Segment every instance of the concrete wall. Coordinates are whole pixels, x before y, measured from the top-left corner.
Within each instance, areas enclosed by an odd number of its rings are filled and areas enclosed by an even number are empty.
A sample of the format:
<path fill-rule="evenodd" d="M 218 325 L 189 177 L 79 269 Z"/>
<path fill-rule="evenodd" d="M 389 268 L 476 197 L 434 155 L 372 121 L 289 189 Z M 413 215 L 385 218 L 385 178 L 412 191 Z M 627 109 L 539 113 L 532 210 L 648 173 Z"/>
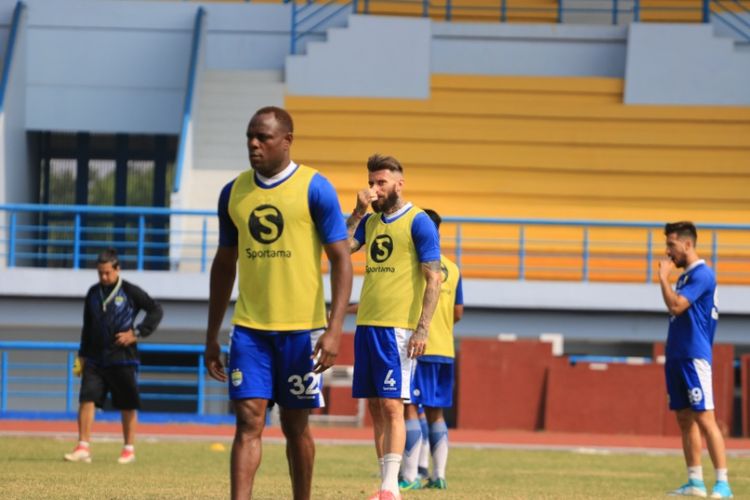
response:
<path fill-rule="evenodd" d="M 239 4 L 226 3 L 203 6 L 208 10 L 207 48 L 207 70 L 284 70 L 286 56 L 290 49 L 291 4 L 255 4 L 251 3 Z M 298 41 L 298 53 L 304 52 L 307 44 L 313 41 L 325 40 L 325 31 L 315 30 Z M 346 10 L 329 20 L 331 27 L 346 26 Z M 332 8 L 322 7 L 321 14 L 335 10 L 340 6 L 336 5 Z"/>
<path fill-rule="evenodd" d="M 431 71 L 437 73 L 543 76 L 588 76 L 623 77 L 625 73 L 625 60 L 627 28 L 619 26 L 586 26 L 543 24 L 534 25 L 504 24 L 448 23 L 432 22 Z"/>
<path fill-rule="evenodd" d="M 723 105 L 750 106 L 750 52 L 738 50 L 731 39 L 715 37 L 713 25 L 707 24 L 661 24 L 635 23 L 630 26 L 628 40 L 627 70 L 625 77 L 625 104 Z"/>
<path fill-rule="evenodd" d="M 27 42 L 27 9 L 22 9 L 19 21 L 4 100 L 3 108 L 0 112 L 2 145 L 0 145 L 0 186 L 4 182 L 4 189 L 0 190 L 0 203 L 14 203 L 38 200 L 39 173 L 37 169 L 28 169 L 28 155 L 25 123 L 26 111 L 25 99 L 26 91 L 26 82 L 25 78 Z M 26 222 L 20 219 L 19 223 Z"/>
<path fill-rule="evenodd" d="M 667 328 L 667 317 L 657 285 L 566 283 L 466 279 L 464 283 L 464 295 L 467 312 L 456 328 L 457 337 L 495 337 L 500 333 L 514 333 L 520 338 L 537 338 L 540 333 L 562 333 L 567 341 L 579 343 L 615 343 L 619 342 L 650 343 L 665 340 Z M 17 338 L 14 328 L 30 329 L 54 336 L 67 331 L 65 340 L 76 340 L 80 327 L 81 302 L 88 288 L 97 281 L 94 270 L 34 269 L 14 268 L 0 271 L 0 338 Z M 209 273 L 171 273 L 166 280 L 162 271 L 140 272 L 125 270 L 123 277 L 141 286 L 156 298 L 165 302 L 164 330 L 178 342 L 193 342 L 197 333 L 203 331 L 206 323 Z M 747 322 L 750 318 L 750 291 L 749 287 L 721 286 L 721 319 L 716 341 L 750 346 L 747 334 Z M 362 276 L 356 276 L 351 301 L 358 301 L 362 284 Z M 344 326 L 347 331 L 354 331 L 356 318 L 349 315 Z M 327 275 L 324 279 L 326 299 L 331 300 Z M 231 311 L 225 317 L 224 330 L 229 330 Z M 38 312 L 31 318 L 28 314 L 29 309 Z"/>
<path fill-rule="evenodd" d="M 308 44 L 306 55 L 287 56 L 286 73 L 287 89 L 290 94 L 304 95 L 421 98 L 428 98 L 430 77 L 430 21 L 422 18 L 406 18 L 356 15 L 350 17 L 348 28 L 329 30 L 326 42 Z"/>
<path fill-rule="evenodd" d="M 178 133 L 188 70 L 191 36 L 196 5 L 191 3 L 70 1 L 58 2 L 31 0 L 29 4 L 28 66 L 27 71 L 27 129 L 42 130 L 143 133 Z"/>
<path fill-rule="evenodd" d="M 194 2 L 163 2 L 76 0 L 29 0 L 28 129 L 40 130 L 151 133 L 179 133 L 187 77 L 194 15 L 199 4 Z M 206 5 L 206 69 L 283 69 L 290 42 L 290 5 L 236 3 Z M 302 50 L 309 41 L 324 38 L 323 34 L 317 31 L 299 41 Z M 344 13 L 332 25 L 344 25 Z"/>

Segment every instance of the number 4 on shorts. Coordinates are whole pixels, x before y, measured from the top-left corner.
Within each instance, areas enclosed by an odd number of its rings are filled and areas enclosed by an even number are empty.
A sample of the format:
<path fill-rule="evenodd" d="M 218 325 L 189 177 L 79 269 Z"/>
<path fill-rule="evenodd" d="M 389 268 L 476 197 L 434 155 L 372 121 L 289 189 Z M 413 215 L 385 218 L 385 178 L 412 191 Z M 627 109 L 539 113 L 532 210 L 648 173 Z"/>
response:
<path fill-rule="evenodd" d="M 392 377 L 393 371 L 392 369 L 388 370 L 388 371 L 384 380 L 384 385 L 391 386 L 389 387 L 394 387 L 396 384 L 396 380 Z"/>

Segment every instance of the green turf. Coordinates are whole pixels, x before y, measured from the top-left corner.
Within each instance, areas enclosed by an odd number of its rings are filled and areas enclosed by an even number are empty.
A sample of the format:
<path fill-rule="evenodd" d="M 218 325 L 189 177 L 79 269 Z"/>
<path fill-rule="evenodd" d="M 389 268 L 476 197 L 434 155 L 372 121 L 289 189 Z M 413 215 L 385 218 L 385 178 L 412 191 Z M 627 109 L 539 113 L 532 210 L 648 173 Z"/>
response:
<path fill-rule="evenodd" d="M 3 499 L 74 498 L 111 499 L 197 499 L 228 498 L 229 442 L 223 452 L 211 451 L 209 442 L 141 441 L 137 447 L 138 462 L 124 467 L 115 463 L 121 445 L 114 442 L 93 442 L 94 460 L 92 464 L 65 463 L 61 456 L 75 445 L 72 441 L 49 438 L 0 437 L 0 495 Z M 679 486 L 685 475 L 681 457 L 677 455 L 662 456 L 630 454 L 591 454 L 560 451 L 516 451 L 485 449 L 454 448 L 450 451 L 447 492 L 430 490 L 409 492 L 403 498 L 451 500 L 455 499 L 534 498 L 586 499 L 613 498 L 662 498 L 666 490 Z M 362 499 L 377 488 L 375 452 L 368 446 L 318 444 L 312 499 Z M 276 444 L 265 444 L 262 464 L 256 479 L 255 499 L 286 499 L 291 497 L 283 446 Z M 730 478 L 737 498 L 750 496 L 750 458 L 732 458 L 730 462 Z M 706 458 L 707 483 L 712 483 L 713 472 Z"/>

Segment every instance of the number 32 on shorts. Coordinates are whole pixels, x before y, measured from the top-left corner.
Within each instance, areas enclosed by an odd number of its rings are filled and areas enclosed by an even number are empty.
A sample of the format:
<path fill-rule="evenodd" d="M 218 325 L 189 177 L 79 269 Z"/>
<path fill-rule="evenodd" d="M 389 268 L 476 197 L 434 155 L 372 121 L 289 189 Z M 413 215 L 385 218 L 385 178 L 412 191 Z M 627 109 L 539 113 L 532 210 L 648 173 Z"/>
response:
<path fill-rule="evenodd" d="M 316 374 L 312 372 L 308 372 L 304 376 L 296 375 L 291 375 L 288 379 L 290 386 L 289 390 L 292 395 L 299 397 L 311 397 L 319 394 L 321 390 L 319 390 L 321 374 Z"/>

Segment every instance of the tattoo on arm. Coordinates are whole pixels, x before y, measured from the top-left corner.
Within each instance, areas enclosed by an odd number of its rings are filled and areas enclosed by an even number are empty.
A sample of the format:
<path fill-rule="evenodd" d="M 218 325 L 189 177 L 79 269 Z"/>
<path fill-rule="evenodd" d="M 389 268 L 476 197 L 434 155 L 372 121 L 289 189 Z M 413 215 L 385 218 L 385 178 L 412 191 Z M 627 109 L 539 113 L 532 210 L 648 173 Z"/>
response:
<path fill-rule="evenodd" d="M 417 330 L 420 335 L 427 335 L 432 317 L 436 308 L 439 297 L 441 281 L 440 261 L 436 260 L 422 263 L 422 268 L 426 281 L 426 285 L 423 298 L 423 303 L 422 312 L 419 321 Z"/>
<path fill-rule="evenodd" d="M 351 253 L 356 252 L 362 246 L 360 242 L 353 237 L 359 224 L 363 217 L 360 217 L 355 211 L 348 217 L 346 222 L 348 237 L 350 248 Z"/>

